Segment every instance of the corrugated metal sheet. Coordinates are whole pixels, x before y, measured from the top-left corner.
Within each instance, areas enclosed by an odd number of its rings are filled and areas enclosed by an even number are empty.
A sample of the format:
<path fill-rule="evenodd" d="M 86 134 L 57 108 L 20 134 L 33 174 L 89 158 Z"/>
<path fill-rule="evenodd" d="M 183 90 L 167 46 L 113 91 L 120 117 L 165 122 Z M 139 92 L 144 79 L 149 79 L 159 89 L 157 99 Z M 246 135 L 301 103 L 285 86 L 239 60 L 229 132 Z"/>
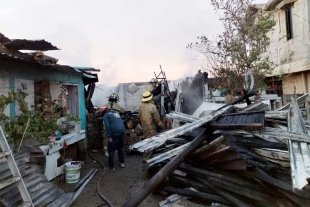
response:
<path fill-rule="evenodd" d="M 4 46 L 10 50 L 34 50 L 38 51 L 38 50 L 42 51 L 53 50 L 59 50 L 57 47 L 52 45 L 51 43 L 44 40 L 35 40 L 17 39 L 11 39 L 10 42 L 8 42 L 4 43 Z"/>
<path fill-rule="evenodd" d="M 308 180 L 310 177 L 310 153 L 309 149 L 310 145 L 305 142 L 289 140 L 288 142 L 288 146 L 290 154 L 290 158 L 291 174 L 293 186 L 294 189 L 301 189 L 308 184 L 307 178 Z M 290 111 L 288 118 L 288 130 L 296 132 L 303 134 L 307 134 L 308 139 L 310 140 L 310 136 L 309 136 L 303 119 L 296 100 L 293 96 L 291 99 L 292 100 L 291 104 Z"/>
<path fill-rule="evenodd" d="M 166 143 L 166 141 L 177 136 L 182 135 L 195 129 L 215 119 L 222 114 L 223 114 L 228 107 L 227 107 L 208 115 L 203 117 L 196 121 L 191 123 L 188 123 L 177 128 L 172 129 L 152 137 L 139 142 L 129 146 L 129 150 L 136 150 L 140 152 L 145 152 L 150 151 Z"/>
<path fill-rule="evenodd" d="M 68 207 L 74 201 L 84 188 L 85 186 L 94 175 L 97 170 L 95 169 L 91 169 L 88 174 L 81 179 L 76 185 L 72 191 L 66 193 L 56 185 L 48 181 L 46 177 L 43 173 L 45 162 L 45 156 L 39 147 L 28 147 L 21 148 L 23 149 L 19 152 L 14 154 L 14 158 L 19 169 L 30 196 L 35 207 L 47 206 L 54 207 Z M 22 199 L 15 183 L 0 190 L 0 206 L 13 207 L 17 206 L 22 203 Z M 6 162 L 0 163 L 0 182 L 9 178 L 13 176 Z"/>

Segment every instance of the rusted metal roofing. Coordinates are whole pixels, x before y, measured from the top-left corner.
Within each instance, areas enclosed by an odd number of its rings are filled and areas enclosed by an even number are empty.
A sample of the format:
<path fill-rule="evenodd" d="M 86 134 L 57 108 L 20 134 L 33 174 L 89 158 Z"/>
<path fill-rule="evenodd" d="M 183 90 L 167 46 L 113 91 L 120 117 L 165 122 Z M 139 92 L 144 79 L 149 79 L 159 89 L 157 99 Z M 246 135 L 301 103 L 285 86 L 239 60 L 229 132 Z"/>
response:
<path fill-rule="evenodd" d="M 18 39 L 14 39 L 9 42 L 3 43 L 4 46 L 10 50 L 34 50 L 38 51 L 38 50 L 42 51 L 53 50 L 60 50 L 57 47 L 52 45 L 51 43 L 44 40 L 34 40 Z"/>
<path fill-rule="evenodd" d="M 0 60 L 5 60 L 14 62 L 18 62 L 23 63 L 32 64 L 39 67 L 42 67 L 53 70 L 57 70 L 68 73 L 72 74 L 76 74 L 86 78 L 95 79 L 98 81 L 98 78 L 96 74 L 93 74 L 81 71 L 80 70 L 70 66 L 66 65 L 52 64 L 54 65 L 45 65 L 38 62 L 29 58 L 29 59 L 22 56 L 14 55 L 9 55 L 5 53 L 0 53 Z"/>

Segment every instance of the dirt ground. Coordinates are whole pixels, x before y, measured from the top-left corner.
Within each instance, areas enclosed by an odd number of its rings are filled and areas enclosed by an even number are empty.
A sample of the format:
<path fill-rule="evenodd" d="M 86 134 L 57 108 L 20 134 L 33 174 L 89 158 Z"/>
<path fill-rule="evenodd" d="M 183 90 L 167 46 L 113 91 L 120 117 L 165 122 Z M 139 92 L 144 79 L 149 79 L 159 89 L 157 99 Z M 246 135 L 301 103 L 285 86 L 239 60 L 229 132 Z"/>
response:
<path fill-rule="evenodd" d="M 120 207 L 132 196 L 142 189 L 145 182 L 147 182 L 152 176 L 150 172 L 146 171 L 142 171 L 142 157 L 138 155 L 130 155 L 126 154 L 125 157 L 125 168 L 120 168 L 118 164 L 118 159 L 115 155 L 115 165 L 116 171 L 112 173 L 107 171 L 101 182 L 100 189 L 104 196 L 109 199 L 112 204 L 116 207 Z M 90 169 L 94 168 L 98 169 L 95 175 L 87 185 L 79 196 L 71 206 L 74 207 L 86 207 L 107 206 L 109 205 L 104 205 L 105 203 L 96 192 L 96 186 L 98 181 L 102 174 L 103 170 L 102 166 L 96 162 L 95 162 L 87 156 L 86 160 L 83 165 L 81 171 L 81 179 Z M 166 198 L 166 197 L 157 193 L 151 193 L 138 207 L 159 207 L 158 203 Z M 94 157 L 99 160 L 107 166 L 108 162 L 108 158 L 101 152 L 93 153 Z M 65 184 L 64 175 L 62 181 L 57 181 L 57 185 L 67 191 L 74 187 L 76 184 Z"/>

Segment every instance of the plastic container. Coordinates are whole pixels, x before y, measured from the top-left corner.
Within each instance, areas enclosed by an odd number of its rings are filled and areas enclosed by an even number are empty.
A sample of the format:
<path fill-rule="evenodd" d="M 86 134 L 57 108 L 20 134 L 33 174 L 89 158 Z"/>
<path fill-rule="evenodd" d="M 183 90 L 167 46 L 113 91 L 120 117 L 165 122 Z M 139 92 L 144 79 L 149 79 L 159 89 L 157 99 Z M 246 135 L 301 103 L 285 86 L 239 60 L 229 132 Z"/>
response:
<path fill-rule="evenodd" d="M 54 143 L 56 141 L 56 137 L 54 136 L 49 136 L 48 138 L 50 143 Z"/>
<path fill-rule="evenodd" d="M 72 161 L 70 162 L 65 163 L 65 171 L 66 183 L 75 183 L 79 182 L 80 178 L 81 161 Z"/>
<path fill-rule="evenodd" d="M 69 121 L 68 124 L 68 133 L 70 134 L 79 133 L 81 131 L 81 127 L 80 122 L 73 121 Z"/>

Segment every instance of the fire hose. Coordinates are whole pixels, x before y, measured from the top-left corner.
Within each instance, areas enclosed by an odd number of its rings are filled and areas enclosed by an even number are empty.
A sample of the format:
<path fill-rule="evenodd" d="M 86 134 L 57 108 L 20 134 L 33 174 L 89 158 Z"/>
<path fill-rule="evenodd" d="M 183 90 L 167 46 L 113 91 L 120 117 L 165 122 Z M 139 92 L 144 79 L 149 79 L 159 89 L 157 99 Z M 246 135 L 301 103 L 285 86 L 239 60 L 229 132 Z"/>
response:
<path fill-rule="evenodd" d="M 96 143 L 97 138 L 100 137 L 100 134 L 98 134 L 91 145 L 90 146 L 87 151 L 88 152 L 88 156 L 93 160 L 100 164 L 102 167 L 103 165 L 103 170 L 102 174 L 99 179 L 96 186 L 96 190 L 98 194 L 105 203 L 106 204 L 103 204 L 95 207 L 104 206 L 102 205 L 107 205 L 111 207 L 113 207 L 112 203 L 101 193 L 100 189 L 100 185 L 101 181 L 104 176 L 106 171 L 105 169 L 105 165 L 91 155 L 90 150 L 94 144 L 95 143 Z M 95 114 L 94 117 L 96 117 Z"/>

